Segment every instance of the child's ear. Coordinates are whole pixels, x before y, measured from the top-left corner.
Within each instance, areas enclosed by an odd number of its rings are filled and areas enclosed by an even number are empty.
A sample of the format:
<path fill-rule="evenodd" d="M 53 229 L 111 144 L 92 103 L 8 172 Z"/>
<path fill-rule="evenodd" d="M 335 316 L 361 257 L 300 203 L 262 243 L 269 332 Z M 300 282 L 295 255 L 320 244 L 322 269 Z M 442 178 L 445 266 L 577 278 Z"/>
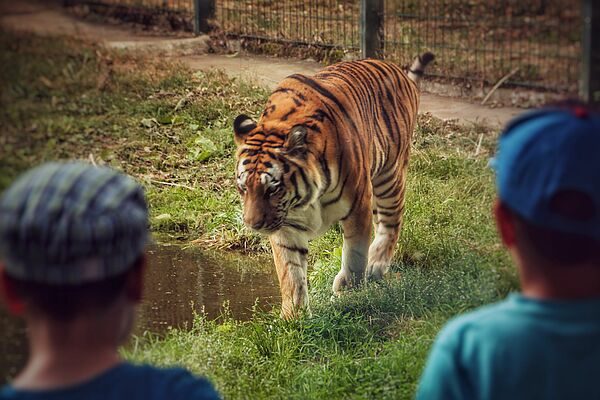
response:
<path fill-rule="evenodd" d="M 512 248 L 515 244 L 516 240 L 515 221 L 514 217 L 510 211 L 502 203 L 498 198 L 494 205 L 494 214 L 498 231 L 502 241 L 504 245 L 508 248 Z"/>
<path fill-rule="evenodd" d="M 5 271 L 4 265 L 0 263 L 0 297 L 2 302 L 11 314 L 15 316 L 22 316 L 25 310 L 25 305 L 24 301 L 20 298 L 11 281 L 8 277 Z"/>
<path fill-rule="evenodd" d="M 128 273 L 126 285 L 126 295 L 128 299 L 135 303 L 140 303 L 142 299 L 143 295 L 144 281 L 144 274 L 146 269 L 147 261 L 146 255 L 142 254 L 135 262 L 135 264 Z"/>

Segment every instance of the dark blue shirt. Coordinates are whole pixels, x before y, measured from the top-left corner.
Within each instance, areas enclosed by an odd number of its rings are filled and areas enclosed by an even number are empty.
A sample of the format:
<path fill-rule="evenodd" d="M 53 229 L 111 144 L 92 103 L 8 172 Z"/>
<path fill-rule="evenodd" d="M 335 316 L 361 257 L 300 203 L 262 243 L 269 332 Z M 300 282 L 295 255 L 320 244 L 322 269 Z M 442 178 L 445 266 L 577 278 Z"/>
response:
<path fill-rule="evenodd" d="M 118 399 L 135 400 L 170 399 L 211 400 L 220 398 L 210 382 L 203 378 L 195 377 L 182 368 L 160 369 L 145 365 L 139 366 L 123 363 L 86 382 L 72 386 L 59 389 L 34 391 L 16 389 L 9 385 L 0 388 L 0 400 L 78 400 L 82 399 L 91 400 L 105 400 Z"/>

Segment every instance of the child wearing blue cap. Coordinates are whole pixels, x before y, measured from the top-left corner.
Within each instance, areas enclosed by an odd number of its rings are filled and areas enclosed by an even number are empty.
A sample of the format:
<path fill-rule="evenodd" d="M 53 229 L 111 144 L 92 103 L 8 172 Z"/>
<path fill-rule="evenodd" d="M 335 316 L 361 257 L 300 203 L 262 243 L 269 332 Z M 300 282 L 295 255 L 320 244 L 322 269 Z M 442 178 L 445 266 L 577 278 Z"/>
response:
<path fill-rule="evenodd" d="M 514 293 L 503 301 L 455 318 L 445 326 L 436 339 L 418 388 L 417 399 L 600 399 L 600 222 L 600 116 L 579 105 L 566 107 L 550 107 L 527 113 L 509 124 L 500 138 L 497 155 L 493 163 L 496 175 L 498 198 L 494 211 L 500 236 L 517 266 L 521 284 L 521 293 Z"/>
<path fill-rule="evenodd" d="M 45 164 L 26 173 L 14 182 L 0 197 L 0 294 L 10 312 L 23 318 L 26 322 L 30 354 L 26 366 L 10 384 L 0 388 L 0 400 L 72 399 L 219 399 L 218 395 L 207 379 L 197 378 L 181 368 L 163 369 L 124 362 L 118 354 L 118 348 L 128 337 L 133 324 L 136 305 L 141 301 L 143 273 L 145 262 L 144 249 L 148 235 L 148 212 L 142 188 L 132 179 L 111 169 L 73 162 Z"/>

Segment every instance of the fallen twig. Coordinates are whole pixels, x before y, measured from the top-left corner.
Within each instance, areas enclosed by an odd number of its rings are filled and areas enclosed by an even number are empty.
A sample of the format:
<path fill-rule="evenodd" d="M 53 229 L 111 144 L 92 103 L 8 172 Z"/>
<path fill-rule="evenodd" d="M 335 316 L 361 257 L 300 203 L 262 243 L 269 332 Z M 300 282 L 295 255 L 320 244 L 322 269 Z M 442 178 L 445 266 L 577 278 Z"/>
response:
<path fill-rule="evenodd" d="M 477 157 L 479 155 L 481 147 L 483 136 L 483 134 L 480 134 L 478 142 L 475 153 L 475 157 Z"/>
<path fill-rule="evenodd" d="M 150 182 L 159 184 L 177 187 L 181 187 L 190 190 L 195 190 L 194 188 L 184 185 L 181 184 L 168 182 L 151 179 L 149 179 Z"/>
<path fill-rule="evenodd" d="M 90 161 L 92 165 L 96 167 L 98 166 L 92 153 L 90 153 L 88 158 L 89 158 Z"/>
<path fill-rule="evenodd" d="M 483 106 L 490 97 L 505 81 L 511 77 L 517 72 L 518 72 L 519 68 L 517 68 L 519 67 L 515 68 L 510 72 L 504 76 L 495 84 L 482 101 L 481 104 Z"/>

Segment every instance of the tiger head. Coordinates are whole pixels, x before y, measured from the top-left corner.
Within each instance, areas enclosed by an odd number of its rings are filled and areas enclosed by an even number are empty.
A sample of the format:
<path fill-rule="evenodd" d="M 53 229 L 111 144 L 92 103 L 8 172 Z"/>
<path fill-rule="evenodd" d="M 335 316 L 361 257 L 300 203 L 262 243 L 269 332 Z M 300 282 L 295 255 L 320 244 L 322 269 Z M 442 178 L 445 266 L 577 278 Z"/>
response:
<path fill-rule="evenodd" d="M 236 170 L 237 188 L 243 200 L 243 221 L 249 228 L 267 234 L 273 233 L 282 227 L 296 224 L 287 217 L 291 208 L 300 208 L 310 205 L 317 197 L 319 179 L 309 178 L 311 169 L 307 146 L 307 127 L 300 124 L 292 126 L 278 126 L 259 124 L 246 115 L 239 115 L 234 122 L 237 165 Z"/>

